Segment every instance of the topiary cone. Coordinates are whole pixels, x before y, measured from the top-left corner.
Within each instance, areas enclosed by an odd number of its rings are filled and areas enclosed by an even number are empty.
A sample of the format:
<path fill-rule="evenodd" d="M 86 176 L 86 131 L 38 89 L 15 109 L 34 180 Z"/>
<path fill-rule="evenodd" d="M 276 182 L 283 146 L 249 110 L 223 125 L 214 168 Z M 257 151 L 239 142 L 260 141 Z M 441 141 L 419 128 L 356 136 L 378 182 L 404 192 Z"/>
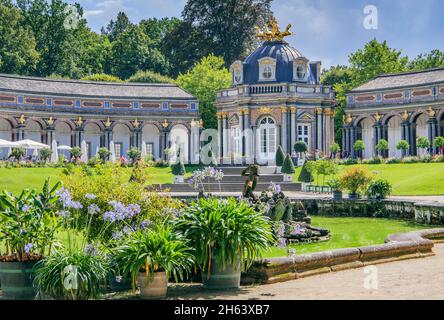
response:
<path fill-rule="evenodd" d="M 290 155 L 288 154 L 285 159 L 282 167 L 282 171 L 281 172 L 285 174 L 290 175 L 294 174 L 296 171 Z"/>

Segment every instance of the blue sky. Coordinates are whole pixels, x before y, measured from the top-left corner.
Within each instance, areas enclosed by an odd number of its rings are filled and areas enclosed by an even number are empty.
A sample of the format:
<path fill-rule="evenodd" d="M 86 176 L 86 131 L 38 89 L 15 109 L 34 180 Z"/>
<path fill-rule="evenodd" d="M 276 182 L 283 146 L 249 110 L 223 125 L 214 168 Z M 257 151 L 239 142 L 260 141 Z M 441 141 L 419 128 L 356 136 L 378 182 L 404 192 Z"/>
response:
<path fill-rule="evenodd" d="M 293 27 L 294 36 L 287 38 L 288 42 L 303 53 L 309 60 L 321 60 L 324 67 L 340 64 L 346 64 L 349 53 L 363 47 L 364 43 L 375 37 L 379 40 L 387 40 L 391 47 L 403 50 L 404 54 L 412 58 L 421 53 L 436 49 L 444 50 L 444 8 L 442 0 L 314 0 L 274 0 L 272 8 L 282 28 L 291 23 Z M 138 22 L 142 19 L 152 17 L 179 16 L 187 0 L 76 0 L 84 7 L 89 24 L 93 30 L 98 31 L 122 10 L 126 12 L 132 22 Z M 362 26 L 365 17 L 364 8 L 368 5 L 373 5 L 377 7 L 379 16 L 379 26 L 377 30 L 367 30 Z"/>

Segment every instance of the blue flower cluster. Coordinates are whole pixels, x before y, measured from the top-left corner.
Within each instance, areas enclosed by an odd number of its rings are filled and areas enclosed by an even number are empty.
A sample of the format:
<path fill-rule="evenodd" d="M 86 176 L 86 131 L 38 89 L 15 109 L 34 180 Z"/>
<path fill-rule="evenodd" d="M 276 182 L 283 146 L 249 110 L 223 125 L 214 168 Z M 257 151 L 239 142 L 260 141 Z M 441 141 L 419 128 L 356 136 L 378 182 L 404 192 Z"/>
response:
<path fill-rule="evenodd" d="M 83 208 L 83 207 L 81 203 L 77 201 L 73 201 L 70 194 L 68 190 L 64 188 L 62 188 L 56 191 L 56 195 L 58 196 L 59 200 L 62 205 L 64 209 L 75 209 L 79 210 Z"/>
<path fill-rule="evenodd" d="M 24 250 L 26 254 L 30 254 L 34 246 L 32 243 L 29 243 L 24 246 Z"/>
<path fill-rule="evenodd" d="M 130 219 L 138 215 L 141 211 L 141 209 L 139 205 L 135 204 L 131 204 L 127 206 L 119 202 L 115 201 L 113 201 L 109 202 L 109 204 L 113 209 L 109 211 L 105 212 L 103 217 L 105 221 L 113 222 L 118 221 L 122 221 L 128 219 Z"/>

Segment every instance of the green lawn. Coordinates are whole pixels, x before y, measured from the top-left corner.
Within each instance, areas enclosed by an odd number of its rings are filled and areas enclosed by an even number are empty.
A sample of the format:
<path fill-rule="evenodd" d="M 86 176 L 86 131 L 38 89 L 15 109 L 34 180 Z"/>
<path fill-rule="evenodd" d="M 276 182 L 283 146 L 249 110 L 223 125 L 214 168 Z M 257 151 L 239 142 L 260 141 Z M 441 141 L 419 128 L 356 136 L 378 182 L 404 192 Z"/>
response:
<path fill-rule="evenodd" d="M 444 195 L 444 163 L 434 163 L 426 164 L 421 163 L 417 164 L 372 165 L 365 165 L 369 170 L 375 173 L 377 177 L 387 179 L 393 184 L 393 195 L 403 196 L 416 195 L 420 196 L 427 195 Z M 12 169 L 0 168 L 0 190 L 6 189 L 14 193 L 19 192 L 24 188 L 39 188 L 47 177 L 51 177 L 53 181 L 59 180 L 62 169 L 44 168 L 18 168 Z M 167 168 L 148 168 L 149 176 L 149 182 L 153 184 L 173 183 L 173 176 L 169 167 Z M 188 175 L 198 167 L 187 167 Z M 340 170 L 351 168 L 351 166 L 341 166 Z M 132 169 L 126 169 L 129 176 Z M 301 169 L 299 168 L 296 174 L 297 177 Z"/>
<path fill-rule="evenodd" d="M 364 218 L 341 218 L 319 217 L 313 217 L 313 226 L 330 229 L 332 235 L 332 239 L 326 242 L 309 244 L 294 245 L 297 254 L 302 254 L 326 251 L 335 249 L 356 247 L 383 244 L 386 237 L 391 234 L 432 228 L 429 226 L 422 226 L 409 222 L 396 220 Z M 268 258 L 281 257 L 288 255 L 286 249 L 273 248 L 263 254 Z"/>
<path fill-rule="evenodd" d="M 411 196 L 444 195 L 444 163 L 419 163 L 415 164 L 368 165 L 363 165 L 376 175 L 377 178 L 387 179 L 393 185 L 393 195 L 398 196 Z M 353 166 L 341 166 L 340 171 L 351 168 Z M 296 177 L 298 175 L 301 169 L 299 167 Z M 320 179 L 319 184 L 322 184 L 322 179 Z"/>

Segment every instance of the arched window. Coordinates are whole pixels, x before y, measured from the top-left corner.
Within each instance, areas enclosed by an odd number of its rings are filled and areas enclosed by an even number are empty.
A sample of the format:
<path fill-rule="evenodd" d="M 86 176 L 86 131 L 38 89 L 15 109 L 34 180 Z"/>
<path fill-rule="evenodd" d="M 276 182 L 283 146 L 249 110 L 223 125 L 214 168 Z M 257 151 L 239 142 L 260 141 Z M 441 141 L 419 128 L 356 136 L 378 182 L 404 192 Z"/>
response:
<path fill-rule="evenodd" d="M 296 74 L 298 79 L 304 79 L 306 75 L 306 70 L 305 66 L 301 65 L 298 65 L 296 69 Z"/>
<path fill-rule="evenodd" d="M 263 78 L 266 79 L 271 79 L 273 75 L 272 67 L 270 65 L 266 65 L 263 70 Z"/>
<path fill-rule="evenodd" d="M 274 118 L 268 117 L 264 117 L 260 122 L 258 133 L 259 135 L 258 139 L 259 143 L 259 156 L 260 160 L 265 161 L 271 161 L 275 158 L 277 139 L 277 130 Z"/>
<path fill-rule="evenodd" d="M 236 84 L 239 84 L 241 82 L 242 78 L 242 74 L 240 69 L 235 69 L 233 73 L 234 73 L 234 80 Z"/>

